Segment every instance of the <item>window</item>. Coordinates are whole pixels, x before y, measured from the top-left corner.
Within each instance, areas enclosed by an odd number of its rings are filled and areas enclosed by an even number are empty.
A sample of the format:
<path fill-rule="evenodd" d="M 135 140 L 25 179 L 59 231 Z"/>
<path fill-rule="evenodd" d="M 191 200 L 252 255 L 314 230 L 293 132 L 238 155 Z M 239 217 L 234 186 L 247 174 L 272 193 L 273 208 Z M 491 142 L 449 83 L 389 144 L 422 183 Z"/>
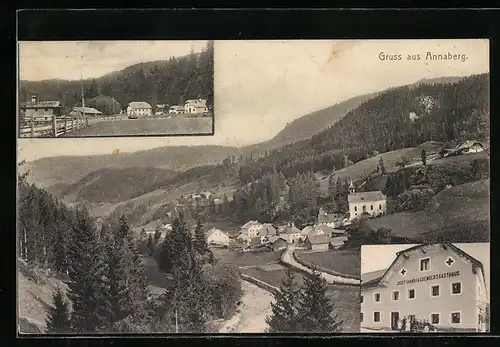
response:
<path fill-rule="evenodd" d="M 45 108 L 45 111 L 49 111 L 49 108 Z"/>
<path fill-rule="evenodd" d="M 376 322 L 380 322 L 380 312 L 374 312 L 373 317 L 373 321 Z"/>
<path fill-rule="evenodd" d="M 383 209 L 382 208 L 382 205 L 380 203 L 379 205 L 379 210 Z"/>
<path fill-rule="evenodd" d="M 409 289 L 408 292 L 408 298 L 410 299 L 414 299 L 415 297 L 415 289 Z"/>
<path fill-rule="evenodd" d="M 393 291 L 392 294 L 392 300 L 396 301 L 399 300 L 399 291 Z"/>
<path fill-rule="evenodd" d="M 461 294 L 461 282 L 454 282 L 456 283 L 452 283 L 452 294 Z"/>
<path fill-rule="evenodd" d="M 451 313 L 451 323 L 454 324 L 460 324 L 461 319 L 460 314 L 460 312 L 455 312 Z"/>
<path fill-rule="evenodd" d="M 436 297 L 434 296 L 439 296 L 440 294 L 440 290 L 439 285 L 433 285 L 435 286 L 431 286 L 431 296 Z"/>
<path fill-rule="evenodd" d="M 420 270 L 421 272 L 425 271 L 429 271 L 430 269 L 430 258 L 420 259 Z"/>
<path fill-rule="evenodd" d="M 364 296 L 362 294 L 361 297 L 360 303 L 363 303 L 364 300 Z"/>
<path fill-rule="evenodd" d="M 360 321 L 363 322 L 363 314 L 361 311 L 360 316 Z"/>
<path fill-rule="evenodd" d="M 357 206 L 354 206 L 354 211 L 357 211 Z"/>
<path fill-rule="evenodd" d="M 431 314 L 431 324 L 439 324 L 440 322 L 440 315 L 436 313 L 435 314 Z"/>
<path fill-rule="evenodd" d="M 373 210 L 373 205 L 370 205 L 370 209 Z"/>
<path fill-rule="evenodd" d="M 380 293 L 375 293 L 374 296 L 374 301 L 376 302 L 380 302 Z"/>

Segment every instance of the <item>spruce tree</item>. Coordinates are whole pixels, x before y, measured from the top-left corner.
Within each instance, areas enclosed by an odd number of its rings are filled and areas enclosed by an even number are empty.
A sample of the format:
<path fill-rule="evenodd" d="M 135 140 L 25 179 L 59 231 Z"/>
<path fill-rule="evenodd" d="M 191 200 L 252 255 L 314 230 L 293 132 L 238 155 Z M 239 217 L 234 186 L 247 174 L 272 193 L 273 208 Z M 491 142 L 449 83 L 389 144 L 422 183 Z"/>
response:
<path fill-rule="evenodd" d="M 201 221 L 198 218 L 197 224 L 195 229 L 194 240 L 193 245 L 195 250 L 202 256 L 206 254 L 209 250 L 207 243 L 207 242 Z"/>
<path fill-rule="evenodd" d="M 149 255 L 152 256 L 154 251 L 154 243 L 152 234 L 149 234 L 147 243 L 147 247 L 149 251 Z"/>
<path fill-rule="evenodd" d="M 46 320 L 46 329 L 47 333 L 67 333 L 71 332 L 70 321 L 70 314 L 68 305 L 69 305 L 64 296 L 60 287 L 58 286 L 53 294 L 52 299 L 53 306 L 49 310 L 47 319 Z"/>
<path fill-rule="evenodd" d="M 326 333 L 337 332 L 341 329 L 342 323 L 334 312 L 334 305 L 326 295 L 327 287 L 326 282 L 318 271 L 314 270 L 313 273 L 304 277 L 304 282 L 300 290 L 298 305 L 298 311 L 300 315 L 299 322 L 299 330 L 303 332 L 321 332 Z"/>
<path fill-rule="evenodd" d="M 343 189 L 342 182 L 340 176 L 337 176 L 336 185 L 336 193 L 335 200 L 339 200 L 340 196 L 342 193 Z"/>
<path fill-rule="evenodd" d="M 78 207 L 76 211 L 76 222 L 74 227 L 72 243 L 69 249 L 69 256 L 70 262 L 68 288 L 69 287 L 68 297 L 72 303 L 71 327 L 73 331 L 83 333 L 90 333 L 102 331 L 107 327 L 110 310 L 110 304 L 107 300 L 105 281 L 105 266 L 97 232 L 93 221 L 84 207 Z"/>
<path fill-rule="evenodd" d="M 296 287 L 295 278 L 293 272 L 287 267 L 285 271 L 285 276 L 282 280 L 279 291 L 274 294 L 274 302 L 271 302 L 272 314 L 265 319 L 269 327 L 267 331 L 272 333 L 287 332 L 297 332 L 299 327 L 298 325 L 299 319 L 297 308 L 297 302 L 299 291 Z"/>
<path fill-rule="evenodd" d="M 53 257 L 52 262 L 54 268 L 57 272 L 61 274 L 65 274 L 68 269 L 68 242 L 69 240 L 67 232 L 63 223 L 60 219 L 56 224 L 54 231 L 55 232 L 54 239 L 52 246 L 52 253 Z"/>
<path fill-rule="evenodd" d="M 328 191 L 331 198 L 333 199 L 335 198 L 337 194 L 337 190 L 336 181 L 333 175 L 330 175 L 329 182 Z"/>

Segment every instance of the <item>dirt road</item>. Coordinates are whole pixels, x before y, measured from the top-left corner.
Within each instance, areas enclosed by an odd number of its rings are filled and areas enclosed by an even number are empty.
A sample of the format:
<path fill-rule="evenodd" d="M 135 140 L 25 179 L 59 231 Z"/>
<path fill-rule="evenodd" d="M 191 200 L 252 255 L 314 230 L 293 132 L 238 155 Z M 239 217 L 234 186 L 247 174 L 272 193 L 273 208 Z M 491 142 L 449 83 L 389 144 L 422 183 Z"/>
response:
<path fill-rule="evenodd" d="M 263 333 L 267 329 L 267 325 L 265 321 L 266 317 L 271 313 L 271 303 L 273 300 L 272 294 L 251 283 L 241 280 L 243 293 L 242 302 L 238 309 L 238 312 L 229 320 L 225 322 L 218 332 L 223 333 Z"/>

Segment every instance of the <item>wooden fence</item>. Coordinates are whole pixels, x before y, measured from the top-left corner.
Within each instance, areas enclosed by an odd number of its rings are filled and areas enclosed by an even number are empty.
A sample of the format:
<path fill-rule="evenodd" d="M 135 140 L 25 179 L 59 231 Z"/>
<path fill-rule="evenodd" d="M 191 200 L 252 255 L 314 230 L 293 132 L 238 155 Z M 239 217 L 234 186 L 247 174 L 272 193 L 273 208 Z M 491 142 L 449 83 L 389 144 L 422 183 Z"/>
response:
<path fill-rule="evenodd" d="M 54 116 L 56 115 L 48 116 L 29 115 L 20 117 L 20 122 L 19 137 L 57 137 L 88 126 L 88 119 L 81 116 Z"/>
<path fill-rule="evenodd" d="M 126 116 L 117 115 L 96 117 L 85 116 L 78 116 L 66 115 L 60 116 L 50 115 L 46 116 L 34 115 L 21 115 L 20 122 L 19 137 L 57 137 L 88 126 L 99 122 L 123 119 L 126 119 Z"/>

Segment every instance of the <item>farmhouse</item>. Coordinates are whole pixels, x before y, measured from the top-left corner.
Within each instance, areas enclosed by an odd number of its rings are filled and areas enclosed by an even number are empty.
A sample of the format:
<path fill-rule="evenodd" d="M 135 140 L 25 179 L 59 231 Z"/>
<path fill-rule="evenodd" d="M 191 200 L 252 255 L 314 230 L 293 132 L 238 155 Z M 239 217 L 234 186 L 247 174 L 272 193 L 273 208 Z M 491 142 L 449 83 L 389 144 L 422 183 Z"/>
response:
<path fill-rule="evenodd" d="M 337 216 L 334 214 L 329 214 L 322 208 L 321 208 L 318 213 L 318 225 L 326 225 L 332 228 L 334 228 L 336 225 Z"/>
<path fill-rule="evenodd" d="M 152 114 L 152 108 L 150 104 L 146 102 L 130 102 L 128 105 L 127 109 L 127 113 L 128 117 L 135 118 L 137 118 L 147 116 L 151 116 Z"/>
<path fill-rule="evenodd" d="M 94 108 L 86 107 L 73 107 L 69 114 L 72 116 L 84 116 L 82 115 L 91 116 L 97 116 L 102 114 L 103 113 Z"/>
<path fill-rule="evenodd" d="M 415 246 L 396 253 L 396 257 L 388 269 L 367 273 L 361 275 L 361 327 L 370 329 L 395 330 L 399 319 L 405 317 L 410 320 L 425 320 L 440 330 L 471 331 L 486 331 L 487 327 L 484 319 L 488 298 L 483 264 L 454 245 L 447 243 L 437 243 Z"/>
<path fill-rule="evenodd" d="M 477 141 L 466 141 L 461 144 L 457 146 L 455 150 L 460 154 L 463 154 L 476 153 L 484 151 L 484 145 Z"/>
<path fill-rule="evenodd" d="M 329 248 L 329 241 L 327 237 L 323 234 L 319 234 L 315 235 L 308 235 L 304 242 L 305 247 L 314 251 L 327 251 Z"/>
<path fill-rule="evenodd" d="M 329 240 L 329 249 L 331 249 L 335 250 L 341 248 L 348 240 L 348 238 L 344 236 L 337 236 L 339 237 L 334 237 Z"/>
<path fill-rule="evenodd" d="M 264 223 L 258 231 L 258 234 L 257 234 L 260 238 L 262 243 L 266 242 L 269 238 L 270 237 L 276 236 L 277 231 L 276 230 L 272 225 L 268 223 Z"/>
<path fill-rule="evenodd" d="M 248 221 L 248 222 L 244 224 L 241 228 L 238 236 L 237 239 L 245 243 L 249 243 L 252 238 L 256 238 L 257 237 L 260 241 L 259 232 L 263 225 L 260 222 L 256 221 Z"/>
<path fill-rule="evenodd" d="M 184 113 L 189 114 L 199 114 L 206 113 L 208 112 L 208 108 L 205 99 L 197 99 L 193 100 L 187 100 L 184 104 Z"/>
<path fill-rule="evenodd" d="M 158 115 L 160 115 L 166 113 L 167 109 L 168 109 L 168 105 L 164 104 L 157 104 L 156 107 L 156 112 L 154 112 Z"/>
<path fill-rule="evenodd" d="M 32 97 L 30 102 L 21 102 L 20 107 L 20 114 L 29 118 L 31 115 L 44 117 L 43 116 L 50 117 L 53 115 L 59 116 L 61 114 L 61 110 L 62 106 L 60 101 L 38 101 L 36 95 L 32 96 Z"/>
<path fill-rule="evenodd" d="M 269 238 L 269 243 L 274 252 L 275 251 L 282 250 L 286 248 L 288 243 L 284 238 L 278 236 L 274 236 Z"/>
<path fill-rule="evenodd" d="M 179 114 L 184 113 L 184 107 L 182 106 L 174 105 L 169 108 L 168 113 L 173 114 Z"/>
<path fill-rule="evenodd" d="M 361 216 L 363 214 L 367 214 L 374 217 L 382 215 L 386 212 L 387 206 L 387 198 L 381 191 L 357 192 L 356 193 L 354 185 L 351 179 L 349 190 L 348 200 L 349 208 L 349 219 L 350 221 L 357 217 Z"/>
<path fill-rule="evenodd" d="M 211 228 L 207 233 L 207 243 L 210 245 L 227 245 L 230 243 L 230 239 L 228 235 L 224 232 L 218 229 L 214 228 Z"/>
<path fill-rule="evenodd" d="M 301 240 L 301 231 L 296 227 L 295 227 L 294 223 L 289 223 L 288 225 L 280 226 L 278 229 L 278 235 L 285 239 L 289 243 L 295 243 Z"/>

